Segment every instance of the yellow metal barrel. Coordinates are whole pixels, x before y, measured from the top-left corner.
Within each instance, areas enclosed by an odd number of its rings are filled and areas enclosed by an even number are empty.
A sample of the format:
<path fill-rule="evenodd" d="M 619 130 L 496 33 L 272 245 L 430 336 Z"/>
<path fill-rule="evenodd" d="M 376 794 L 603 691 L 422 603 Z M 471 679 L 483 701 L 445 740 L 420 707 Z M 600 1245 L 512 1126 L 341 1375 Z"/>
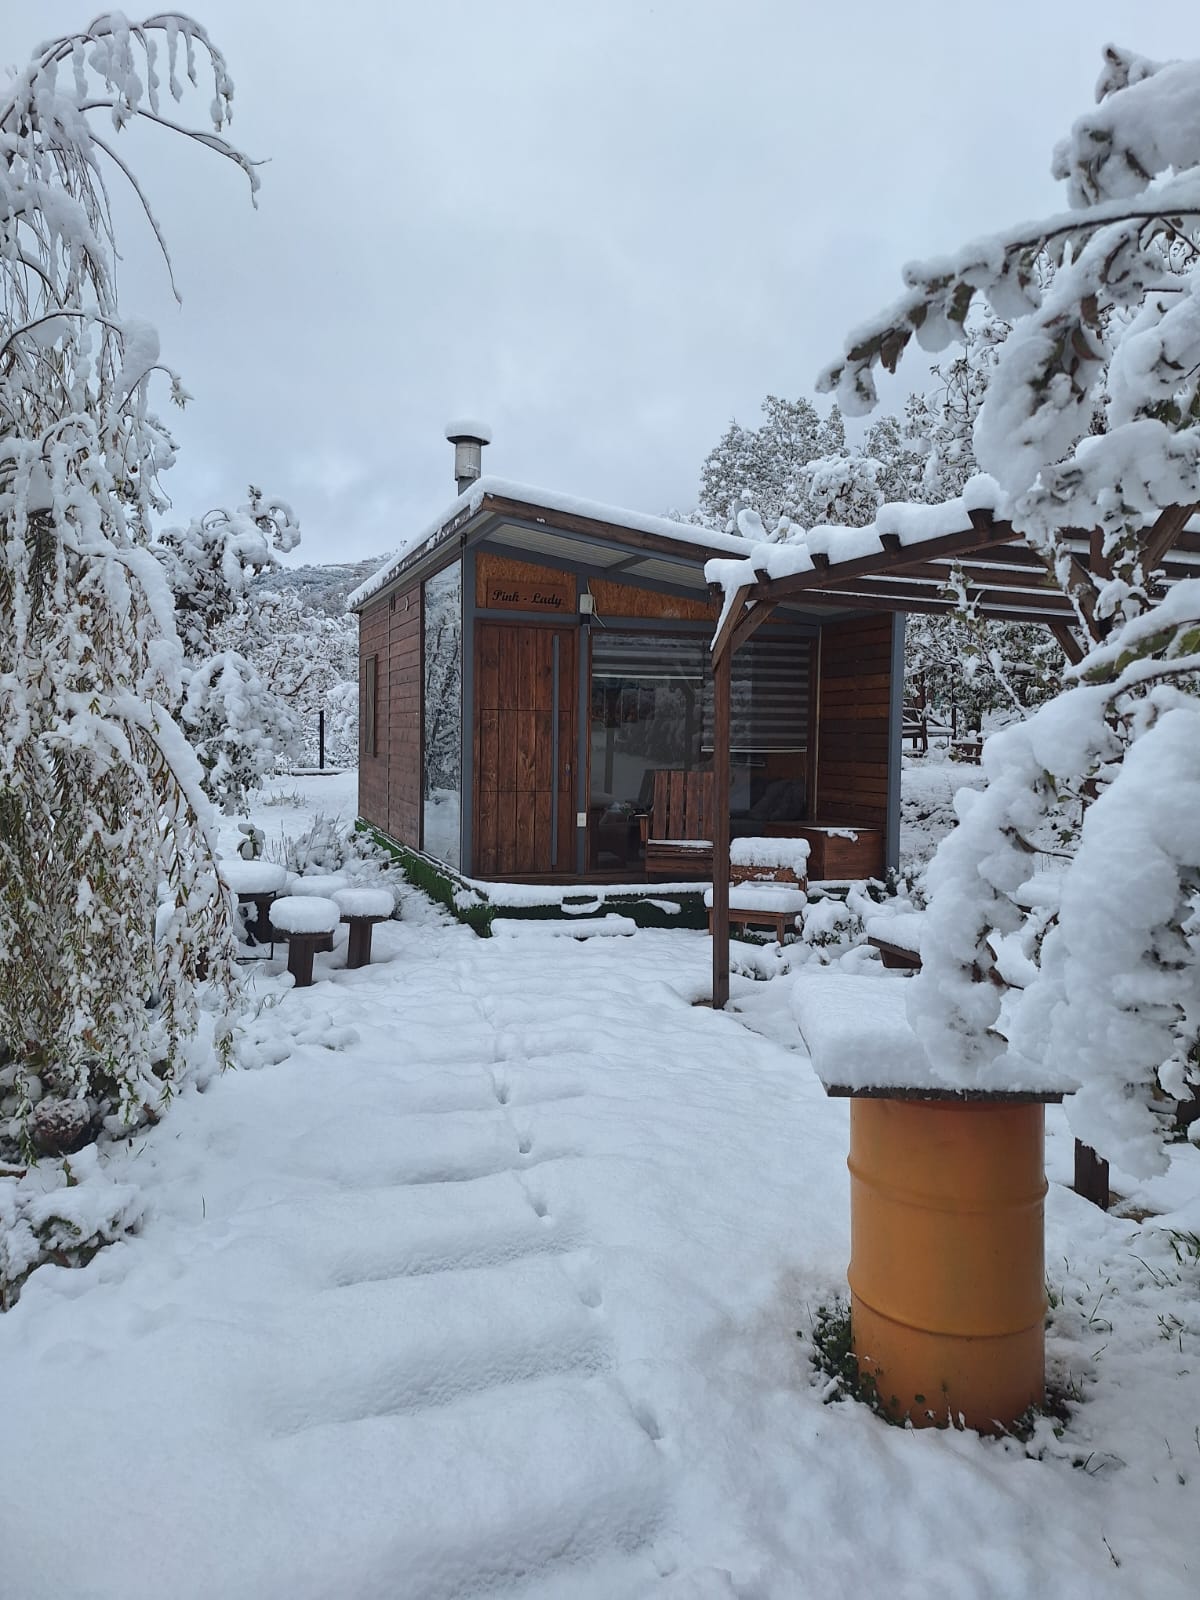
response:
<path fill-rule="evenodd" d="M 958 1422 L 983 1430 L 1007 1425 L 1044 1397 L 1044 1106 L 1039 1103 L 856 1098 L 852 1104 L 850 1148 L 852 1247 L 850 1270 L 852 1334 L 861 1373 L 873 1377 L 887 1410 L 922 1426 Z"/>

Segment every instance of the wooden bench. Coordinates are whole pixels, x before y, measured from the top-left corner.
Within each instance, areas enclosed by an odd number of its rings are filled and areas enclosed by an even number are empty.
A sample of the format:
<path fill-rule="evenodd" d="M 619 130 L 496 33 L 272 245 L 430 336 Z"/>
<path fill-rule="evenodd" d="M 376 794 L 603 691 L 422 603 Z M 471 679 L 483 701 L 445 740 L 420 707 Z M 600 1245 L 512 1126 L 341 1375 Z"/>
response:
<path fill-rule="evenodd" d="M 921 912 L 911 912 L 873 917 L 867 920 L 865 927 L 868 945 L 878 950 L 885 968 L 900 970 L 915 971 L 921 968 L 920 941 Z"/>
<path fill-rule="evenodd" d="M 788 841 L 766 838 L 746 838 L 732 842 L 731 850 L 729 910 L 729 926 L 771 928 L 781 946 L 789 932 L 795 934 L 797 921 L 807 902 L 807 878 L 801 865 L 807 854 L 803 841 Z M 705 892 L 705 902 L 709 909 L 709 933 L 713 932 L 712 890 Z M 775 845 L 792 860 L 771 859 Z"/>
<path fill-rule="evenodd" d="M 654 775 L 653 802 L 650 816 L 640 818 L 645 855 L 644 868 L 647 876 L 710 876 L 712 870 L 713 777 L 712 772 L 672 770 L 659 770 Z"/>
<path fill-rule="evenodd" d="M 980 765 L 981 761 L 983 742 L 982 736 L 973 736 L 956 739 L 951 742 L 949 753 L 952 760 L 959 762 Z"/>

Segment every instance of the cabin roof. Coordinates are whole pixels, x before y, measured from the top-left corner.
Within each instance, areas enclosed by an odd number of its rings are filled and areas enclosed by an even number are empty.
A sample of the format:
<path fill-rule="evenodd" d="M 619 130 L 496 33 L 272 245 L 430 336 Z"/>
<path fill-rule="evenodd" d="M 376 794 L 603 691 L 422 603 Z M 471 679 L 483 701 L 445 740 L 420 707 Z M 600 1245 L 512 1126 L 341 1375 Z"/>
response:
<path fill-rule="evenodd" d="M 590 564 L 617 571 L 628 580 L 665 581 L 707 592 L 704 563 L 716 556 L 731 557 L 746 552 L 746 540 L 742 537 L 484 475 L 403 546 L 347 598 L 348 609 L 356 611 L 396 583 L 430 563 L 451 546 L 487 529 L 518 553 L 525 551 L 530 559 L 563 551 L 564 545 Z"/>

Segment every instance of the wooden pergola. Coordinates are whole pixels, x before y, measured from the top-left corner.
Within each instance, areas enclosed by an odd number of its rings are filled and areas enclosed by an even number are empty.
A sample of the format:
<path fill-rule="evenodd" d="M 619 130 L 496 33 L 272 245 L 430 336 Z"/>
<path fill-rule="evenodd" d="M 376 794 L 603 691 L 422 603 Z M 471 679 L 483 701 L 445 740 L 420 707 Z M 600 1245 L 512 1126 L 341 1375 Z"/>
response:
<path fill-rule="evenodd" d="M 712 644 L 714 697 L 713 918 L 713 1008 L 722 1009 L 729 999 L 729 917 L 731 661 L 734 654 L 781 602 L 803 598 L 806 605 L 870 611 L 950 614 L 967 604 L 986 619 L 1047 626 L 1071 664 L 1079 664 L 1087 650 L 1079 635 L 1086 629 L 1100 637 L 1104 627 L 1094 624 L 1095 579 L 1108 577 L 1099 531 L 1067 535 L 1071 559 L 1067 594 L 1041 554 L 1027 545 L 1012 525 L 983 509 L 968 512 L 968 527 L 905 544 L 899 533 L 877 533 L 878 549 L 842 559 L 810 550 L 810 568 L 774 578 L 761 568 L 733 594 Z M 1158 573 L 1163 586 L 1186 576 L 1200 576 L 1200 533 L 1185 531 L 1195 505 L 1166 507 L 1146 533 L 1143 561 L 1146 573 Z"/>

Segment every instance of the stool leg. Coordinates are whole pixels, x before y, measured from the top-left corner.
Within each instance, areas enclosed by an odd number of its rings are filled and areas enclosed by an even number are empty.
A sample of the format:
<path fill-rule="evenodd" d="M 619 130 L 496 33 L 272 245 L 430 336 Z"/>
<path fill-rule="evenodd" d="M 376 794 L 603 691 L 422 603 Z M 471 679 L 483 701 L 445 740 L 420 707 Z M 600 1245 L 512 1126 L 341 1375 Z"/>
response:
<path fill-rule="evenodd" d="M 313 976 L 314 944 L 310 938 L 304 938 L 293 935 L 289 943 L 288 969 L 294 979 L 295 987 L 312 986 Z"/>
<path fill-rule="evenodd" d="M 369 964 L 372 938 L 372 925 L 369 921 L 353 918 L 349 920 L 348 948 L 346 965 L 348 969 L 356 969 Z"/>

